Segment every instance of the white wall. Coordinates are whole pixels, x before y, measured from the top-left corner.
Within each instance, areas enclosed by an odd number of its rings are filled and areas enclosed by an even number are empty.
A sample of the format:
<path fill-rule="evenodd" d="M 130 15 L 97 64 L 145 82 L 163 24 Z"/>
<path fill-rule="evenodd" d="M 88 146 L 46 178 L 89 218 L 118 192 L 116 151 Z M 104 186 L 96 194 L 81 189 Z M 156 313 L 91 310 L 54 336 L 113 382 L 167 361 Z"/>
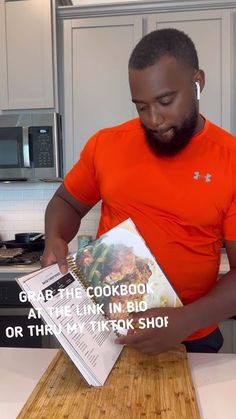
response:
<path fill-rule="evenodd" d="M 18 183 L 14 183 L 8 184 L 0 183 L 0 238 L 3 240 L 13 240 L 15 233 L 22 232 L 44 232 L 44 215 L 47 204 L 50 199 L 59 185 L 58 183 Z M 99 208 L 95 207 L 82 221 L 79 234 L 89 234 L 95 236 L 97 228 L 99 213 Z M 76 250 L 76 238 L 70 245 L 71 250 Z"/>
<path fill-rule="evenodd" d="M 75 5 L 86 5 L 91 4 L 95 5 L 95 4 L 99 5 L 104 4 L 121 3 L 125 3 L 134 2 L 138 0 L 72 0 L 74 6 Z"/>

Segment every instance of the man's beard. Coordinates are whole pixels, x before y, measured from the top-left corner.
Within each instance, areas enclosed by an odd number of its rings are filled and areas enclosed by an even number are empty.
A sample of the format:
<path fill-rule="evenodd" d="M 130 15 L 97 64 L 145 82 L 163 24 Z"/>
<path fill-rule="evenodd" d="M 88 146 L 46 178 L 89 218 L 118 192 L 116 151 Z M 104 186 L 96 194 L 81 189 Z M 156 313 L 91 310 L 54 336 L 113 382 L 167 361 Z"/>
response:
<path fill-rule="evenodd" d="M 146 140 L 148 144 L 154 153 L 159 156 L 174 156 L 187 146 L 191 139 L 194 133 L 195 129 L 197 125 L 198 117 L 198 111 L 196 107 L 194 107 L 189 117 L 184 122 L 180 128 L 174 126 L 170 127 L 174 132 L 174 136 L 168 141 L 162 140 L 158 138 L 158 134 L 154 131 L 148 128 L 141 123 L 145 133 Z"/>

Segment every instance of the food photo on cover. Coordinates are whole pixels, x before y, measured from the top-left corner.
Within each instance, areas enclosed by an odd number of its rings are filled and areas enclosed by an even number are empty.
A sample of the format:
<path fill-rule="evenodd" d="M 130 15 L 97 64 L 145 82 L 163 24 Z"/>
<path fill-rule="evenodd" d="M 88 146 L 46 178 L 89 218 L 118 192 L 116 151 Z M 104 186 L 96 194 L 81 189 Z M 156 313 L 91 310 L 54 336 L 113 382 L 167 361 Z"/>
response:
<path fill-rule="evenodd" d="M 0 1 L 1 50 L 0 75 L 0 368 L 1 375 L 0 394 L 1 419 L 44 418 L 115 418 L 212 419 L 225 417 L 235 419 L 236 347 L 236 167 L 234 64 L 235 1 L 186 5 L 176 0 L 174 10 L 172 2 L 96 2 L 73 0 Z"/>

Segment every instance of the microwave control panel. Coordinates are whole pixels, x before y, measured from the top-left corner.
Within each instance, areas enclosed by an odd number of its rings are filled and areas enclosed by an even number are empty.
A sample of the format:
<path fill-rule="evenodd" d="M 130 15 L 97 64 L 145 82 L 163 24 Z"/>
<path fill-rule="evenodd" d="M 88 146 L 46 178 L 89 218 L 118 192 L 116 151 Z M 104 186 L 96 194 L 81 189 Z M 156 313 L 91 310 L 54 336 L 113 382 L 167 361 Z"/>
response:
<path fill-rule="evenodd" d="M 42 126 L 38 127 L 34 126 L 35 127 L 30 127 L 30 141 L 31 159 L 35 168 L 45 168 L 54 166 L 54 158 L 53 139 L 52 126 Z"/>

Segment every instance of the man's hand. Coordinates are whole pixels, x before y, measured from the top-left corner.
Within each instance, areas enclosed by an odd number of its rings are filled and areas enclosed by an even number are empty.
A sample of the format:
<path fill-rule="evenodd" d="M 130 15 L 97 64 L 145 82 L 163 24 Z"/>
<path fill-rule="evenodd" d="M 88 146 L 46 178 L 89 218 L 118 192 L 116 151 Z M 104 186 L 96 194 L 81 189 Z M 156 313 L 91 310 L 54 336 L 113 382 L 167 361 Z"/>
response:
<path fill-rule="evenodd" d="M 61 239 L 58 238 L 46 244 L 42 259 L 42 267 L 45 267 L 50 265 L 54 263 L 58 263 L 61 273 L 65 274 L 66 273 L 68 269 L 67 262 L 66 258 L 68 254 L 68 246 L 65 240 Z"/>
<path fill-rule="evenodd" d="M 54 263 L 58 263 L 61 273 L 65 273 L 68 271 L 66 258 L 68 254 L 68 244 L 74 238 L 78 231 L 82 217 L 91 209 L 93 205 L 87 205 L 79 201 L 71 195 L 63 183 L 62 183 L 48 204 L 45 214 L 45 225 L 46 245 L 42 260 L 42 266 L 45 267 Z"/>
<path fill-rule="evenodd" d="M 138 325 L 138 318 L 147 318 L 168 317 L 168 323 L 167 327 L 160 327 L 137 329 L 129 331 L 128 335 L 117 338 L 115 343 L 129 345 L 141 352 L 148 354 L 157 354 L 165 351 L 181 343 L 186 337 L 190 335 L 193 331 L 186 315 L 185 307 L 180 307 L 176 308 L 155 308 L 147 310 L 143 312 L 136 313 L 131 316 Z"/>

